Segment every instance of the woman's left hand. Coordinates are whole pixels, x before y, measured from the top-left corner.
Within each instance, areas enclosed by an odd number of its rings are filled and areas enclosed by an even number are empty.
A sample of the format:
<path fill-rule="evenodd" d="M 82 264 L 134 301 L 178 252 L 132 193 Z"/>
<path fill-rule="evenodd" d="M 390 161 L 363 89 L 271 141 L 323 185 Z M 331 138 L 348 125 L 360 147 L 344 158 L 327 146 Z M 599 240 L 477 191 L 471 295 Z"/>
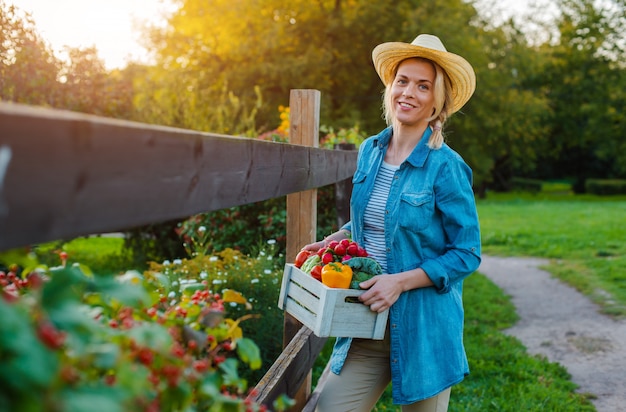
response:
<path fill-rule="evenodd" d="M 372 278 L 359 284 L 362 289 L 368 289 L 359 298 L 364 304 L 369 306 L 371 310 L 379 313 L 389 308 L 399 297 L 403 290 L 398 278 L 398 275 L 391 275 L 385 274 L 372 277 Z"/>

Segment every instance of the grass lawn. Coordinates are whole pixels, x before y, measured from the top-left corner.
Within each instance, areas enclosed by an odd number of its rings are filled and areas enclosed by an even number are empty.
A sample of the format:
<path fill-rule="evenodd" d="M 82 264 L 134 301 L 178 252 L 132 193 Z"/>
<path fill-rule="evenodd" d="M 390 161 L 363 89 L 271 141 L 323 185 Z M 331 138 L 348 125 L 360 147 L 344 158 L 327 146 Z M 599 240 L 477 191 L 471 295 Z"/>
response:
<path fill-rule="evenodd" d="M 626 196 L 607 197 L 554 195 L 490 194 L 486 199 L 477 201 L 482 233 L 483 253 L 504 256 L 531 256 L 551 259 L 544 269 L 571 285 L 600 305 L 605 313 L 617 317 L 626 317 Z"/>

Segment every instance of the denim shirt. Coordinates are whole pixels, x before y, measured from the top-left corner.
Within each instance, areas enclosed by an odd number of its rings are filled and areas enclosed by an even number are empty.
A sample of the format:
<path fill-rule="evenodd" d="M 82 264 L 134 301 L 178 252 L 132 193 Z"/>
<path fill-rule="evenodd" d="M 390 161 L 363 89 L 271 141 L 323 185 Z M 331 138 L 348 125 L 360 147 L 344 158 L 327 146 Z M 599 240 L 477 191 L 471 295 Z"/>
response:
<path fill-rule="evenodd" d="M 422 267 L 435 286 L 405 291 L 390 308 L 388 329 L 391 346 L 390 362 L 392 379 L 392 395 L 394 404 L 409 404 L 428 398 L 461 381 L 470 372 L 463 343 L 464 313 L 462 299 L 463 280 L 477 269 L 480 263 L 480 237 L 479 224 L 472 187 L 472 171 L 458 154 L 445 144 L 438 150 L 431 149 L 426 145 L 432 129 L 427 128 L 418 145 L 395 173 L 386 206 L 385 236 L 388 272 L 392 274 Z M 353 240 L 363 244 L 364 212 L 370 197 L 375 179 L 384 158 L 393 130 L 388 128 L 369 138 L 360 145 L 351 200 L 351 220 L 342 227 L 351 232 Z M 332 373 L 339 374 L 347 356 L 352 338 L 337 338 L 330 361 Z"/>

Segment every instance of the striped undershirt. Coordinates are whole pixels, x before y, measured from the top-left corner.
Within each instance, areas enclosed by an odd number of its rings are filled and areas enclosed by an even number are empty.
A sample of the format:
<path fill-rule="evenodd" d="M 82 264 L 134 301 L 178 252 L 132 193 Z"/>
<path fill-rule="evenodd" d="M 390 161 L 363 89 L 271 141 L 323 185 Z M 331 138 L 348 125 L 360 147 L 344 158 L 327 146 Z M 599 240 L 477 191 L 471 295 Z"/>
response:
<path fill-rule="evenodd" d="M 385 213 L 386 205 L 392 181 L 395 173 L 399 167 L 383 162 L 375 181 L 372 194 L 366 207 L 364 214 L 364 247 L 370 256 L 374 258 L 383 268 L 384 273 L 387 273 L 387 261 L 385 249 L 386 248 L 384 228 L 385 228 Z"/>

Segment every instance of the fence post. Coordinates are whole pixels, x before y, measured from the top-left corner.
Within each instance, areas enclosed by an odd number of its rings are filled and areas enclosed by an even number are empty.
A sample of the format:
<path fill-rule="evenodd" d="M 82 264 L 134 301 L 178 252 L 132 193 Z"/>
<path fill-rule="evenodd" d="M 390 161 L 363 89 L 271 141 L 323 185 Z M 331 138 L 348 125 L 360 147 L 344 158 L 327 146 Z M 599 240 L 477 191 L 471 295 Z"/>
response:
<path fill-rule="evenodd" d="M 286 262 L 292 262 L 301 247 L 316 240 L 317 216 L 317 188 L 306 191 L 287 195 L 286 244 Z M 290 143 L 314 147 L 319 147 L 319 133 L 320 91 L 299 89 L 290 91 L 290 128 L 289 139 Z M 283 348 L 287 345 L 303 325 L 289 314 L 285 313 L 283 341 Z M 307 378 L 295 398 L 296 404 L 292 410 L 299 412 L 306 403 L 311 392 L 311 381 L 312 375 L 309 371 Z"/>

